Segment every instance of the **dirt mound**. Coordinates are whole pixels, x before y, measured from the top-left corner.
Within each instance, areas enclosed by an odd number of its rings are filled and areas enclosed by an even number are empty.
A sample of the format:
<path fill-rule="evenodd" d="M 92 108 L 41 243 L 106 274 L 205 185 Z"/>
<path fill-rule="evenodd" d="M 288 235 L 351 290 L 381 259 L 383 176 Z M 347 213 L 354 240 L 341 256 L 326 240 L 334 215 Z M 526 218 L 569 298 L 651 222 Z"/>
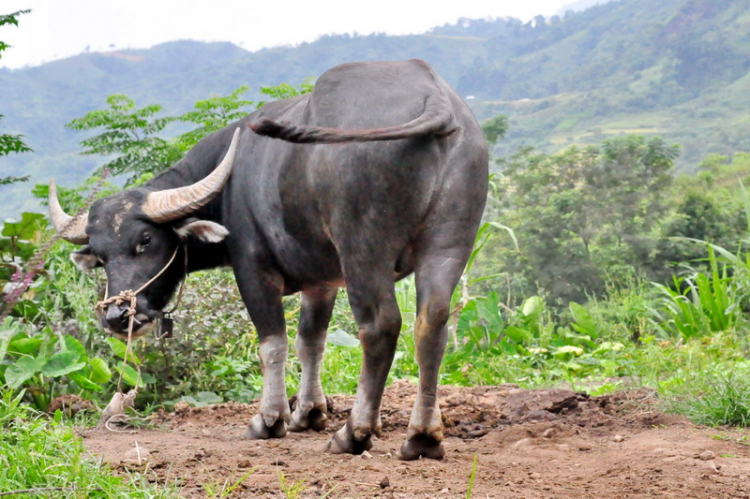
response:
<path fill-rule="evenodd" d="M 750 432 L 725 432 L 697 427 L 683 418 L 657 412 L 654 393 L 639 389 L 596 398 L 568 390 L 523 390 L 514 385 L 466 388 L 440 387 L 440 398 L 446 432 L 444 461 L 401 462 L 394 457 L 405 435 L 416 386 L 401 380 L 386 390 L 382 406 L 383 436 L 375 441 L 369 457 L 332 455 L 322 451 L 332 431 L 345 422 L 354 397 L 332 396 L 333 412 L 327 433 L 291 433 L 284 439 L 264 441 L 243 440 L 241 436 L 257 405 L 229 403 L 200 408 L 178 407 L 174 413 L 161 413 L 154 416 L 158 429 L 113 432 L 99 429 L 85 433 L 84 442 L 90 451 L 103 457 L 119 469 L 148 469 L 149 480 L 180 483 L 183 497 L 206 497 L 205 485 L 232 483 L 256 468 L 235 492 L 234 497 L 287 497 L 282 491 L 282 475 L 287 487 L 304 481 L 304 492 L 298 497 L 325 497 L 465 497 L 474 457 L 478 460 L 472 497 L 485 498 L 750 498 L 750 446 L 746 445 Z"/>

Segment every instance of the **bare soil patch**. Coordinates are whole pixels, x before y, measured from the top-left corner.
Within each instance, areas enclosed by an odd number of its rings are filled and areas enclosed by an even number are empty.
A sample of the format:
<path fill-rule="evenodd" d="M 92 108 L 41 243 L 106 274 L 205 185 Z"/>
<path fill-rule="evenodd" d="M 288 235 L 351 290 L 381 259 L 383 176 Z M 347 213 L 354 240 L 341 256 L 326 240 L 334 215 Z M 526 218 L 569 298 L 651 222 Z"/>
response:
<path fill-rule="evenodd" d="M 652 392 L 633 390 L 595 398 L 567 390 L 522 390 L 513 385 L 467 388 L 439 387 L 446 433 L 444 461 L 401 462 L 395 457 L 405 435 L 416 387 L 408 382 L 397 382 L 387 389 L 382 406 L 383 436 L 375 441 L 370 457 L 332 455 L 323 451 L 331 432 L 344 423 L 354 397 L 332 396 L 334 411 L 327 432 L 290 433 L 283 440 L 251 441 L 240 438 L 257 405 L 230 403 L 158 414 L 153 417 L 159 428 L 112 432 L 101 428 L 84 433 L 85 446 L 120 470 L 139 469 L 138 461 L 148 460 L 150 480 L 181 483 L 183 497 L 206 497 L 202 483 L 234 481 L 252 468 L 256 468 L 231 497 L 283 497 L 279 478 L 282 471 L 288 485 L 305 480 L 305 489 L 300 498 L 320 498 L 334 488 L 328 497 L 445 498 L 466 497 L 473 460 L 477 455 L 477 469 L 472 498 L 487 498 L 750 498 L 750 447 L 739 441 L 750 433 L 697 427 L 682 417 L 657 412 Z"/>

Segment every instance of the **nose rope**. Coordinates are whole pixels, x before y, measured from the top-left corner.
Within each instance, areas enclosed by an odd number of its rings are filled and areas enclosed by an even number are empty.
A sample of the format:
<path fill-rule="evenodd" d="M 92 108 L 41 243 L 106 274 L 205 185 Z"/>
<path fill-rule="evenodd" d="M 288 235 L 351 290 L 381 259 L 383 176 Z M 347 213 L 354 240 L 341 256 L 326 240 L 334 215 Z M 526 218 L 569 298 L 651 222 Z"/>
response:
<path fill-rule="evenodd" d="M 131 350 L 133 329 L 136 311 L 137 299 L 137 295 L 149 286 L 157 279 L 171 266 L 183 244 L 178 243 L 172 256 L 168 262 L 157 274 L 135 291 L 129 290 L 125 290 L 114 296 L 108 298 L 108 282 L 105 291 L 105 299 L 98 302 L 95 307 L 96 310 L 105 309 L 109 304 L 114 303 L 119 306 L 125 302 L 129 302 L 128 308 L 125 313 L 128 318 L 128 331 L 126 348 L 123 367 L 120 372 L 117 386 L 118 392 L 122 392 L 121 384 L 125 367 L 128 363 L 128 357 L 133 355 Z M 139 364 L 136 362 L 137 377 L 135 389 L 136 395 L 141 379 L 141 372 Z M 187 248 L 185 248 L 185 264 L 187 273 Z M 180 294 L 180 298 L 182 294 L 182 285 L 181 283 Z"/>

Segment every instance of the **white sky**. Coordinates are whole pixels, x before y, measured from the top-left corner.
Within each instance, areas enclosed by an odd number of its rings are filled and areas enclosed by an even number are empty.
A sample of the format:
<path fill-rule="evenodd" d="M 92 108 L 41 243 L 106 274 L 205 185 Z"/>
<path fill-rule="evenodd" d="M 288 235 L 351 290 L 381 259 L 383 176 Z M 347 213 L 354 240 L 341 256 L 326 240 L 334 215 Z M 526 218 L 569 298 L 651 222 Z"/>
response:
<path fill-rule="evenodd" d="M 0 29 L 0 40 L 14 46 L 1 54 L 0 66 L 13 68 L 39 64 L 81 53 L 88 47 L 92 51 L 105 51 L 123 48 L 146 48 L 168 41 L 186 39 L 205 41 L 229 41 L 251 51 L 266 47 L 313 41 L 321 35 L 328 34 L 384 32 L 388 34 L 421 33 L 432 27 L 455 22 L 460 18 L 515 17 L 526 21 L 539 14 L 549 16 L 574 0 L 306 0 L 210 0 L 0 0 L 0 15 L 23 9 L 32 9 L 32 13 L 20 16 L 18 28 L 8 24 Z"/>

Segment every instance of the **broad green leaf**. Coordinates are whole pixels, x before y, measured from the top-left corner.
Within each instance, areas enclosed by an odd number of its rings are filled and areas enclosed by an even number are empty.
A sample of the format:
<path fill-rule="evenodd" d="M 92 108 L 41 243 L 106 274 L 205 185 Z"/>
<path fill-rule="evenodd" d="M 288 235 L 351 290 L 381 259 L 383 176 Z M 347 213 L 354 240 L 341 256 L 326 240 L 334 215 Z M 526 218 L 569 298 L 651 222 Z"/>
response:
<path fill-rule="evenodd" d="M 200 402 L 197 401 L 194 397 L 190 396 L 182 396 L 181 400 L 195 407 L 199 407 Z"/>
<path fill-rule="evenodd" d="M 578 332 L 589 336 L 593 338 L 598 338 L 598 329 L 596 323 L 587 311 L 579 304 L 574 302 L 570 302 L 569 306 L 572 315 L 575 322 L 570 325 Z"/>
<path fill-rule="evenodd" d="M 41 357 L 37 358 L 26 356 L 19 359 L 12 365 L 7 368 L 5 372 L 5 379 L 6 383 L 11 389 L 15 389 L 21 386 L 26 381 L 33 377 L 36 374 L 40 372 L 45 363 L 46 359 Z"/>
<path fill-rule="evenodd" d="M 565 345 L 567 346 L 562 346 L 558 348 L 554 353 L 555 356 L 559 355 L 572 354 L 577 356 L 582 355 L 584 351 L 583 348 L 571 345 Z"/>
<path fill-rule="evenodd" d="M 114 355 L 122 359 L 126 358 L 127 345 L 121 341 L 110 336 L 107 340 L 111 347 L 113 351 Z M 132 362 L 140 365 L 140 361 L 131 348 L 131 352 L 127 353 L 127 358 L 128 362 Z"/>
<path fill-rule="evenodd" d="M 5 357 L 9 345 L 11 341 L 11 339 L 15 332 L 9 329 L 7 330 L 0 330 L 0 364 Z"/>
<path fill-rule="evenodd" d="M 190 404 L 195 407 L 203 407 L 208 405 L 222 403 L 223 399 L 218 395 L 213 392 L 199 392 L 194 396 L 183 396 L 182 400 Z"/>
<path fill-rule="evenodd" d="M 543 302 L 540 296 L 532 296 L 525 300 L 522 306 L 522 312 L 526 317 L 531 316 L 536 314 L 542 311 L 543 307 Z"/>
<path fill-rule="evenodd" d="M 213 392 L 207 391 L 198 392 L 195 396 L 196 400 L 202 403 L 207 404 L 213 404 L 222 403 L 223 401 L 222 397 Z"/>
<path fill-rule="evenodd" d="M 85 377 L 82 373 L 78 372 L 73 372 L 67 376 L 82 388 L 82 389 L 86 390 L 99 392 L 103 390 L 103 389 L 100 385 Z"/>
<path fill-rule="evenodd" d="M 112 373 L 106 361 L 98 357 L 95 357 L 90 360 L 91 373 L 89 377 L 92 381 L 98 383 L 105 383 L 109 381 L 112 377 Z"/>
<path fill-rule="evenodd" d="M 7 237 L 15 237 L 22 240 L 32 240 L 37 238 L 40 228 L 46 225 L 44 214 L 26 212 L 22 214 L 21 220 L 16 222 L 6 222 L 3 227 L 2 236 Z"/>
<path fill-rule="evenodd" d="M 328 333 L 327 339 L 327 343 L 335 346 L 346 347 L 358 347 L 360 344 L 360 340 L 352 336 L 340 329 L 336 329 Z"/>
<path fill-rule="evenodd" d="M 87 366 L 85 362 L 77 362 L 78 354 L 74 352 L 61 352 L 52 356 L 44 365 L 42 369 L 42 374 L 48 377 L 59 377 L 82 369 Z"/>
<path fill-rule="evenodd" d="M 11 341 L 8 347 L 8 352 L 18 354 L 30 355 L 35 354 L 39 351 L 39 348 L 43 342 L 43 340 L 38 338 L 23 338 Z"/>
<path fill-rule="evenodd" d="M 531 338 L 531 333 L 523 329 L 519 328 L 515 326 L 507 326 L 504 332 L 506 336 L 515 342 L 522 343 L 527 340 Z"/>
<path fill-rule="evenodd" d="M 71 336 L 66 334 L 64 337 L 64 341 L 65 347 L 67 351 L 76 353 L 78 355 L 77 359 L 87 359 L 87 354 L 85 348 L 79 340 Z"/>
<path fill-rule="evenodd" d="M 138 373 L 133 367 L 129 365 L 125 365 L 123 370 L 122 364 L 118 366 L 115 366 L 115 368 L 118 372 L 122 374 L 122 380 L 131 386 L 137 386 L 141 388 L 146 387 L 143 379 L 142 378 L 138 384 Z"/>

